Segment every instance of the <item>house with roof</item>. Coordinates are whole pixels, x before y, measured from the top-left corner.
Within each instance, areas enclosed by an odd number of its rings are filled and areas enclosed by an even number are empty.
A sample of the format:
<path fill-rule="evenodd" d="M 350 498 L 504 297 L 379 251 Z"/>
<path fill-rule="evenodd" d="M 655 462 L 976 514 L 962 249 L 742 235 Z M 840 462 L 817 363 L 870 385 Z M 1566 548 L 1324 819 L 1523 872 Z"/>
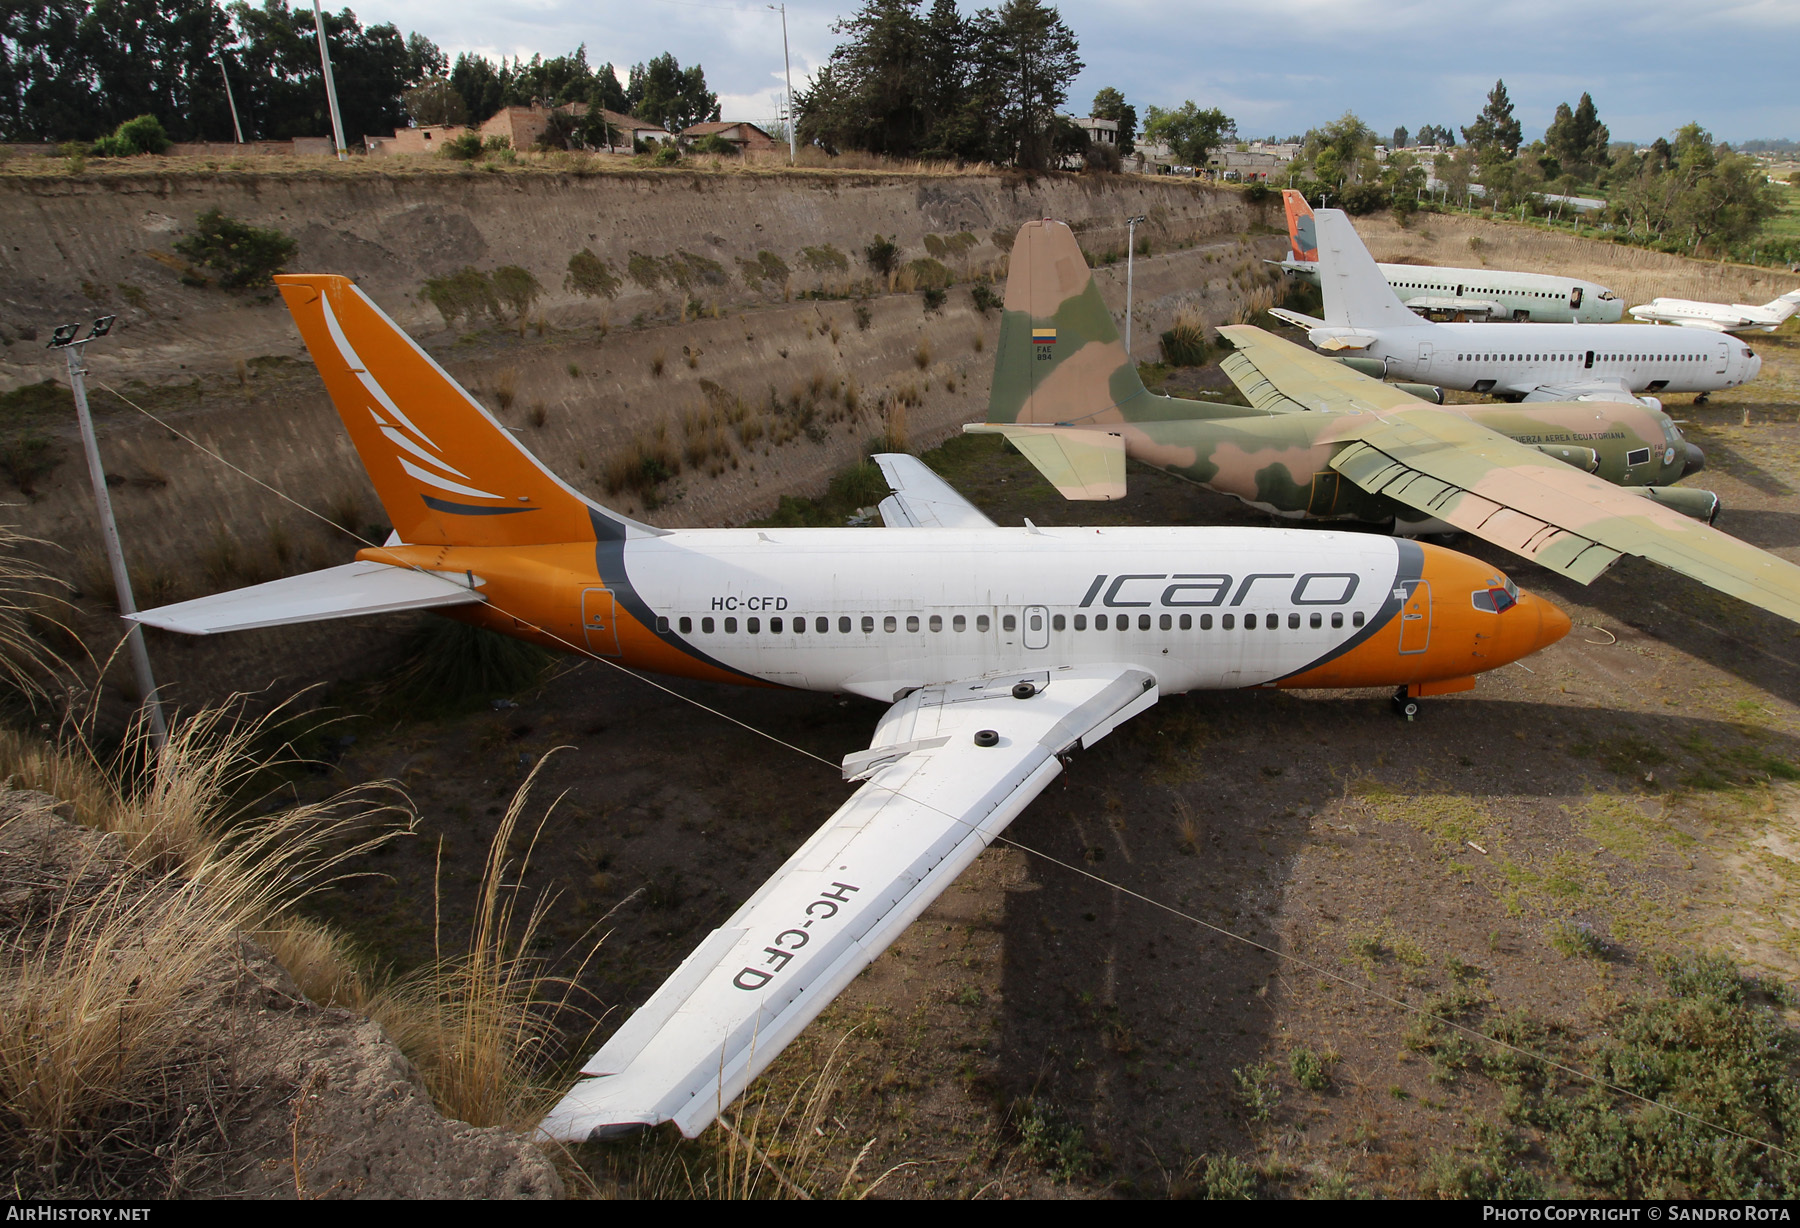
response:
<path fill-rule="evenodd" d="M 706 122 L 693 125 L 680 131 L 679 138 L 684 148 L 708 136 L 716 136 L 732 145 L 737 152 L 775 148 L 777 143 L 768 133 L 756 125 L 748 122 L 739 121 L 735 122 Z"/>

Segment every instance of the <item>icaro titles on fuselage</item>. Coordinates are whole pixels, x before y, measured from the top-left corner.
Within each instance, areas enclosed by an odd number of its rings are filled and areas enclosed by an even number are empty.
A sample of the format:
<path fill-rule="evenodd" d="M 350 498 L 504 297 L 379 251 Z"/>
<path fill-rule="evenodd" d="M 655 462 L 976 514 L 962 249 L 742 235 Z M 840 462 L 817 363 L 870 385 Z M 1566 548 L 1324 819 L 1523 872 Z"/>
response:
<path fill-rule="evenodd" d="M 1603 285 L 1569 277 L 1493 269 L 1382 263 L 1376 267 L 1408 309 L 1428 316 L 1461 318 L 1470 316 L 1541 322 L 1613 323 L 1622 319 L 1623 303 L 1613 291 Z M 1301 193 L 1288 188 L 1282 192 L 1290 242 L 1290 254 L 1276 264 L 1291 277 L 1320 285 L 1316 229 L 1313 211 Z"/>
<path fill-rule="evenodd" d="M 1306 328 L 1309 341 L 1324 352 L 1374 359 L 1385 364 L 1387 377 L 1528 401 L 1629 400 L 1668 393 L 1709 393 L 1740 385 L 1757 376 L 1761 362 L 1743 342 L 1694 330 L 1674 330 L 1639 324 L 1433 323 L 1411 313 L 1387 284 L 1348 218 L 1341 210 L 1321 209 L 1314 214 L 1320 255 L 1324 319 L 1276 308 L 1272 313 Z"/>
<path fill-rule="evenodd" d="M 1632 398 L 1552 404 L 1438 407 L 1329 358 L 1251 327 L 1229 325 L 1219 332 L 1237 348 L 1220 365 L 1246 395 L 1249 407 L 1162 396 L 1146 391 L 1068 226 L 1048 220 L 1022 226 L 1012 251 L 987 421 L 964 429 L 1005 435 L 1070 499 L 1118 498 L 1125 494 L 1127 456 L 1163 468 L 1283 517 L 1389 523 L 1406 532 L 1464 530 L 1585 583 L 1626 553 L 1644 557 L 1800 622 L 1800 569 L 1710 527 L 1720 505 L 1711 492 L 1670 485 L 1705 461 L 1664 412 Z M 1536 326 L 1496 325 L 1512 335 Z M 1588 334 L 1620 326 L 1578 326 Z"/>
<path fill-rule="evenodd" d="M 1475 677 L 1562 637 L 1570 620 L 1486 564 L 1438 547 L 1365 535 L 1265 529 L 997 527 L 911 456 L 878 457 L 894 494 L 880 506 L 886 528 L 662 530 L 595 504 L 555 476 L 345 277 L 282 276 L 276 281 L 393 527 L 396 540 L 335 568 L 141 613 L 144 624 L 198 634 L 423 607 L 547 647 L 629 667 L 720 682 L 851 692 L 890 704 L 868 749 L 843 760 L 844 778 L 864 782 L 814 836 L 615 1031 L 541 1129 L 556 1139 L 586 1139 L 671 1120 L 690 1136 L 698 1132 L 1061 771 L 1060 755 L 1092 743 L 1168 694 L 1201 687 L 1397 687 L 1396 703 L 1473 687 Z"/>

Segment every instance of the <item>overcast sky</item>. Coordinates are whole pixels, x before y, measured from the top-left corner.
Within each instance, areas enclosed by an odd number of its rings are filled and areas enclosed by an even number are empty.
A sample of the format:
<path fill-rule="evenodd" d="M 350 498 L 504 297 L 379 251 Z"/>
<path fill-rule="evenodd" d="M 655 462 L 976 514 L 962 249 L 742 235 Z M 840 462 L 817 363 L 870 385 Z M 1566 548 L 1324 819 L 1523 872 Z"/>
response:
<path fill-rule="evenodd" d="M 1396 125 L 1467 124 L 1479 110 L 1496 78 L 1504 78 L 1528 140 L 1541 134 L 1558 104 L 1590 91 L 1615 140 L 1649 141 L 1695 119 L 1723 140 L 1800 136 L 1800 0 L 1638 0 L 1631 6 L 1548 0 L 1215 0 L 1069 0 L 1057 7 L 1079 40 L 1086 67 L 1069 94 L 1070 110 L 1083 114 L 1100 86 L 1114 85 L 1143 113 L 1148 105 L 1175 106 L 1187 99 L 1226 110 L 1246 137 L 1295 134 L 1352 110 L 1385 137 Z M 763 4 L 721 0 L 635 0 L 627 5 L 525 0 L 498 6 L 473 0 L 365 0 L 352 8 L 366 25 L 387 21 L 430 37 L 452 54 L 472 50 L 492 57 L 566 53 L 585 41 L 590 61 L 626 67 L 668 50 L 685 66 L 700 62 L 729 119 L 768 120 L 774 113 L 782 79 L 781 20 Z M 832 54 L 834 21 L 855 11 L 848 2 L 789 0 L 787 21 L 796 90 Z"/>

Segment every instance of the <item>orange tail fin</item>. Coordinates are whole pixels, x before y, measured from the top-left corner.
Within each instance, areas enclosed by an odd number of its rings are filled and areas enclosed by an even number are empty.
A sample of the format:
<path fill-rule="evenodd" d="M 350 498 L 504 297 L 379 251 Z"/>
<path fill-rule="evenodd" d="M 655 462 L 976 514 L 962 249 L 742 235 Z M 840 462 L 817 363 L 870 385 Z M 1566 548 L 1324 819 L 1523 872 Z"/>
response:
<path fill-rule="evenodd" d="M 1289 231 L 1291 255 L 1294 260 L 1315 262 L 1319 259 L 1315 226 L 1313 213 L 1303 194 L 1291 189 L 1283 189 L 1282 194 Z"/>
<path fill-rule="evenodd" d="M 346 277 L 328 275 L 282 275 L 275 279 L 395 530 L 406 544 L 511 546 L 618 539 L 636 524 L 591 502 L 557 478 Z"/>

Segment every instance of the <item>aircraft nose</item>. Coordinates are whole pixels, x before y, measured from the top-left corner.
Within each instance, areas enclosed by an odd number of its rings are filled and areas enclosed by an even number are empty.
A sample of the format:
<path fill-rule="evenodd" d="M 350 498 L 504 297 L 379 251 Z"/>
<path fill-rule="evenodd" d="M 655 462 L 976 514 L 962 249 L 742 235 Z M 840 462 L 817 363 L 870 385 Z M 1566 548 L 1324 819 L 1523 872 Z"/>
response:
<path fill-rule="evenodd" d="M 1531 646 L 1524 655 L 1537 651 L 1562 639 L 1572 629 L 1572 622 L 1568 615 L 1552 602 L 1530 593 L 1523 593 L 1520 599 L 1520 606 L 1527 607 L 1519 612 L 1529 615 L 1535 614 L 1536 633 L 1531 637 Z"/>
<path fill-rule="evenodd" d="M 1682 478 L 1701 471 L 1705 468 L 1705 456 L 1703 451 L 1696 445 L 1691 442 L 1684 442 L 1685 459 Z"/>

